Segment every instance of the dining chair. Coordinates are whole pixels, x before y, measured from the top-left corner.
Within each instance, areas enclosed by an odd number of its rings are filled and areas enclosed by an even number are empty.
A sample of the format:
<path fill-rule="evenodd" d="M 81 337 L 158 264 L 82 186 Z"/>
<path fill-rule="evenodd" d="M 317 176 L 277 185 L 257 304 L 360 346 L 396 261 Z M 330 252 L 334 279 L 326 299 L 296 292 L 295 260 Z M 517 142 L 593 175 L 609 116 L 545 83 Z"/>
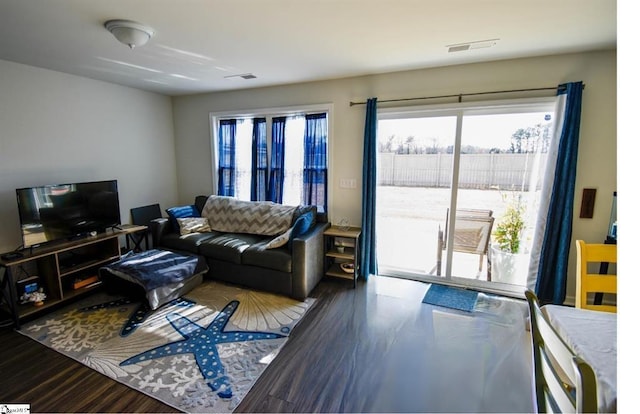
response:
<path fill-rule="evenodd" d="M 525 294 L 529 307 L 533 357 L 535 390 L 535 402 L 539 413 L 553 412 L 570 413 L 594 413 L 598 411 L 597 390 L 597 385 L 594 371 L 590 365 L 574 353 L 569 347 L 559 336 L 542 311 L 537 296 L 530 290 L 526 290 Z"/>
<path fill-rule="evenodd" d="M 470 253 L 479 255 L 479 261 L 478 272 L 482 272 L 484 258 L 488 253 L 489 242 L 494 221 L 493 210 L 471 209 L 457 209 L 456 214 L 454 240 L 452 244 L 452 248 L 454 252 Z M 448 243 L 447 239 L 448 235 L 448 222 L 449 210 L 447 210 L 444 232 L 440 227 L 438 231 L 437 260 L 435 269 L 436 275 L 441 276 L 442 258 L 443 251 L 447 249 Z"/>
<path fill-rule="evenodd" d="M 592 244 L 586 243 L 582 240 L 576 240 L 577 254 L 576 285 L 576 290 L 575 307 L 579 308 L 610 312 L 617 312 L 617 306 L 609 304 L 602 304 L 595 301 L 590 302 L 588 301 L 590 294 L 604 293 L 605 294 L 617 294 L 617 276 L 614 274 L 607 274 L 593 273 L 589 271 L 589 263 L 596 263 L 599 269 L 601 263 L 606 263 L 613 264 L 617 263 L 617 245 L 613 244 Z"/>

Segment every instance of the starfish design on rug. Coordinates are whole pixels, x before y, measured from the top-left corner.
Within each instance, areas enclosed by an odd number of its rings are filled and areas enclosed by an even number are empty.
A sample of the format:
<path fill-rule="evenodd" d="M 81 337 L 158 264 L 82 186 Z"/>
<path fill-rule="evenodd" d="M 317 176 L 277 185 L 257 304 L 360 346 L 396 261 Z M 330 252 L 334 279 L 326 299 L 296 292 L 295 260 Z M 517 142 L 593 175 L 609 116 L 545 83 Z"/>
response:
<path fill-rule="evenodd" d="M 156 347 L 132 357 L 120 363 L 121 366 L 129 365 L 153 359 L 182 354 L 193 354 L 200 371 L 207 382 L 208 386 L 222 398 L 231 398 L 233 394 L 228 378 L 225 374 L 225 368 L 220 359 L 217 348 L 217 344 L 282 338 L 286 336 L 274 333 L 255 331 L 224 331 L 226 325 L 239 306 L 239 301 L 235 300 L 228 303 L 207 327 L 203 327 L 187 318 L 176 313 L 171 313 L 166 317 L 176 331 L 182 335 L 184 339 Z"/>
<path fill-rule="evenodd" d="M 129 317 L 122 328 L 120 334 L 121 337 L 125 337 L 130 335 L 154 312 L 144 300 L 137 307 Z M 123 298 L 116 300 L 102 303 L 80 309 L 81 312 L 88 312 L 102 309 L 117 308 L 134 303 L 130 298 Z M 161 307 L 170 306 L 191 307 L 196 303 L 186 298 L 177 298 L 165 304 Z"/>

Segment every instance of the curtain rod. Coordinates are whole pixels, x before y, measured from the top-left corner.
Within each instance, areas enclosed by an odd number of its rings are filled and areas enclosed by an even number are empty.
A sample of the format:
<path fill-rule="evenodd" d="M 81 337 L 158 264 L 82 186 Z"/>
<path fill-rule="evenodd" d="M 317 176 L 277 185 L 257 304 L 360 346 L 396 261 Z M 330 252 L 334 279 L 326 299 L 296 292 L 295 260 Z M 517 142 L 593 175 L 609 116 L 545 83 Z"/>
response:
<path fill-rule="evenodd" d="M 556 87 L 544 87 L 540 88 L 520 89 L 509 90 L 493 91 L 482 92 L 472 93 L 464 93 L 448 95 L 433 96 L 427 97 L 404 98 L 396 99 L 378 100 L 377 103 L 394 102 L 404 101 L 423 100 L 428 99 L 451 98 L 458 98 L 458 102 L 462 102 L 462 97 L 467 96 L 473 96 L 493 94 L 497 94 L 519 92 L 529 92 L 538 91 L 553 90 L 564 89 L 564 86 L 558 86 Z M 359 105 L 363 105 L 367 102 L 354 102 L 350 101 L 350 106 Z M 584 90 L 585 85 L 583 85 Z"/>

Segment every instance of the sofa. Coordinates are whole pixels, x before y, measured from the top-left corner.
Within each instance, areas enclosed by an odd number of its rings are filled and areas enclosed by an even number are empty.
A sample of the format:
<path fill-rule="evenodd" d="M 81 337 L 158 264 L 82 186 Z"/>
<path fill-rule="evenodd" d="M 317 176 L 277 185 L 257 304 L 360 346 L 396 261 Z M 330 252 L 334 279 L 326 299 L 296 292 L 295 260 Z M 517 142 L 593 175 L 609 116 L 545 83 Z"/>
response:
<path fill-rule="evenodd" d="M 149 224 L 154 248 L 196 254 L 204 257 L 209 267 L 206 277 L 255 289 L 285 295 L 302 302 L 324 275 L 324 231 L 328 226 L 326 216 L 318 214 L 316 206 L 283 206 L 272 203 L 239 201 L 228 197 L 198 195 L 192 205 L 172 207 L 166 210 L 168 216 L 154 220 Z M 234 219 L 248 211 L 253 221 Z M 263 229 L 279 221 L 280 230 Z M 232 203 L 228 209 L 217 203 Z M 233 209 L 235 216 L 227 211 Z M 218 206 L 216 211 L 211 205 Z M 277 216 L 284 210 L 284 215 Z M 284 226 L 288 230 L 283 233 Z M 277 209 L 272 213 L 270 209 Z"/>

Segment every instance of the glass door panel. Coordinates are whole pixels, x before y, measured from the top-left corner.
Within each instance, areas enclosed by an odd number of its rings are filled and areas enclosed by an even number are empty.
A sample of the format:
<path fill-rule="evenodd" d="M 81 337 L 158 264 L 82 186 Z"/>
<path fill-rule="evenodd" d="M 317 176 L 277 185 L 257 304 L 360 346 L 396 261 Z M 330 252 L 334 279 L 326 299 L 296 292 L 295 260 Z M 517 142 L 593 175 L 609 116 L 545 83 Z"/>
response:
<path fill-rule="evenodd" d="M 492 211 L 494 221 L 491 226 L 491 236 L 484 255 L 472 254 L 479 268 L 474 278 L 489 281 L 525 286 L 528 273 L 529 256 L 541 183 L 541 167 L 546 161 L 546 150 L 549 144 L 551 119 L 549 112 L 519 112 L 492 114 L 464 114 L 461 147 L 462 152 L 459 179 L 456 186 L 458 193 L 457 209 L 484 209 Z M 456 257 L 453 262 L 452 274 L 467 278 L 472 276 L 471 269 L 462 257 Z"/>
<path fill-rule="evenodd" d="M 456 116 L 438 116 L 385 119 L 380 119 L 378 125 L 378 180 L 376 218 L 378 263 L 381 274 L 415 274 L 419 275 L 436 274 L 439 229 L 444 231 L 451 192 L 452 150 L 455 142 Z"/>

